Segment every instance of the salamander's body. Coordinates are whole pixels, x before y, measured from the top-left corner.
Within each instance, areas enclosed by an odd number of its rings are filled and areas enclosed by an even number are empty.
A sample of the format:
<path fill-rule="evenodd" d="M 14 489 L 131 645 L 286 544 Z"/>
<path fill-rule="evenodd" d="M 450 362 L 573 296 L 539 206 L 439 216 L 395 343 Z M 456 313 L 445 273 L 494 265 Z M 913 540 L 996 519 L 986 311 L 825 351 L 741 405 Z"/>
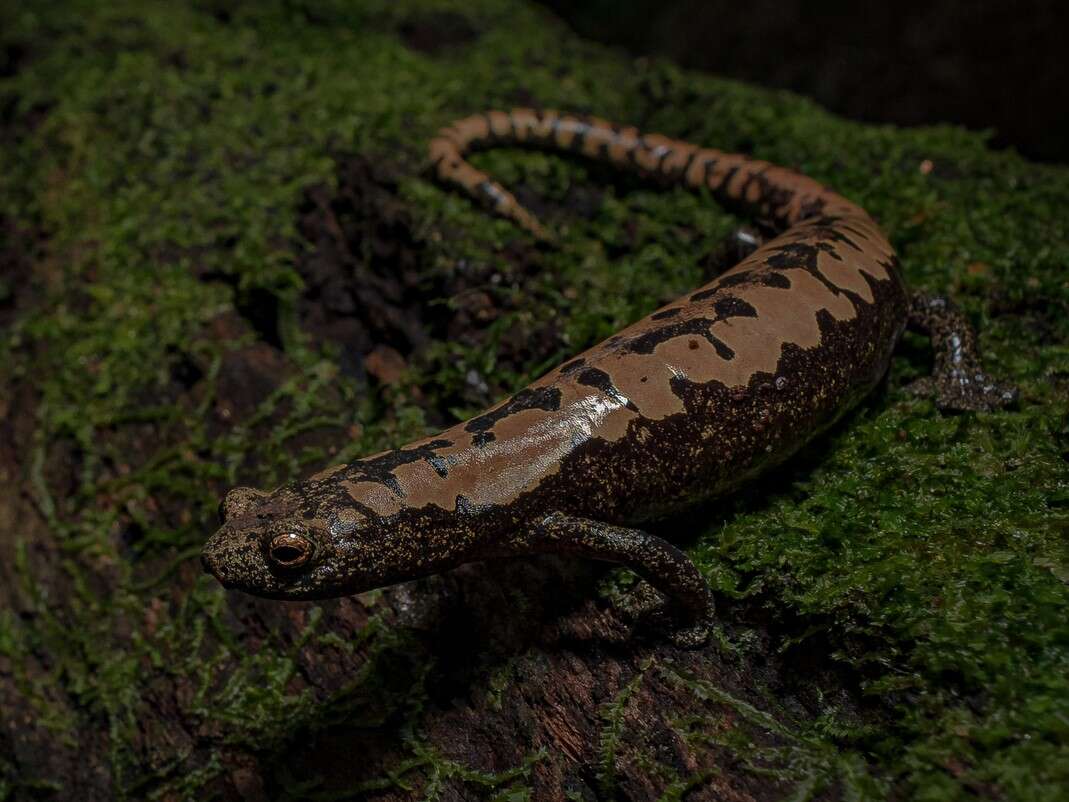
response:
<path fill-rule="evenodd" d="M 712 607 L 706 584 L 682 552 L 634 527 L 728 492 L 753 475 L 789 457 L 861 399 L 885 375 L 894 346 L 910 320 L 937 337 L 937 387 L 942 406 L 988 408 L 1010 401 L 1012 394 L 980 373 L 971 333 L 939 299 L 909 300 L 892 247 L 866 212 L 803 175 L 763 162 L 621 128 L 604 121 L 521 109 L 474 116 L 445 129 L 430 147 L 438 178 L 488 200 L 498 211 L 540 237 L 543 229 L 506 191 L 463 160 L 464 151 L 476 145 L 509 142 L 555 147 L 679 181 L 750 212 L 782 231 L 732 269 L 565 363 L 503 403 L 434 437 L 341 466 L 267 494 L 245 489 L 232 490 L 224 504 L 225 524 L 205 548 L 205 565 L 227 585 L 276 598 L 315 598 L 353 593 L 489 557 L 551 551 L 626 563 L 668 594 L 690 623 L 682 640 L 698 640 Z"/>

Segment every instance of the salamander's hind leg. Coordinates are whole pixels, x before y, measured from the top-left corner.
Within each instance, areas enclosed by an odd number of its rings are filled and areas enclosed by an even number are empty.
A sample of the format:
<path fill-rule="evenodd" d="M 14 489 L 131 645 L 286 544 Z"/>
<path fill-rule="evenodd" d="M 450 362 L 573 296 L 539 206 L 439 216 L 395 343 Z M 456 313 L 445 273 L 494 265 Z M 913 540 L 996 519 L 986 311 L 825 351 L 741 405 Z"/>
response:
<path fill-rule="evenodd" d="M 610 525 L 583 518 L 554 513 L 519 535 L 511 545 L 510 552 L 516 554 L 548 552 L 558 554 L 569 554 L 591 559 L 621 564 L 631 569 L 668 597 L 669 607 L 680 627 L 671 633 L 672 640 L 678 645 L 689 647 L 699 646 L 707 640 L 714 610 L 712 594 L 705 580 L 687 556 L 681 551 L 662 539 L 639 530 Z"/>
<path fill-rule="evenodd" d="M 1018 391 L 1013 385 L 999 382 L 982 371 L 976 334 L 961 312 L 946 298 L 916 292 L 910 300 L 909 329 L 930 336 L 935 358 L 933 375 L 914 383 L 911 388 L 915 393 L 934 395 L 938 408 L 945 411 L 992 410 L 1011 405 L 1017 401 Z"/>

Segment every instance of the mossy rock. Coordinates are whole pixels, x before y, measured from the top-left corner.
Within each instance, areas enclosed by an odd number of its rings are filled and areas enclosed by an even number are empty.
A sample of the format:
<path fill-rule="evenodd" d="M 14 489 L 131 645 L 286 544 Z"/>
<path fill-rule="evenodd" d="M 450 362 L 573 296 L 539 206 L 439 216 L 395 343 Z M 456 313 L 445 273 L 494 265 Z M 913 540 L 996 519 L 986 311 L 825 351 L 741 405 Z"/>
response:
<path fill-rule="evenodd" d="M 1060 799 L 1069 785 L 1069 426 L 1065 423 L 1069 382 L 1069 172 L 987 149 L 984 136 L 949 127 L 903 130 L 844 122 L 804 100 L 624 56 L 578 40 L 537 6 L 512 0 L 317 2 L 70 2 L 0 10 L 0 414 L 0 799 L 88 799 L 680 799 L 732 794 L 740 798 Z M 718 508 L 676 523 L 721 600 L 722 630 L 706 651 L 680 652 L 652 635 L 629 636 L 612 610 L 628 578 L 550 560 L 474 568 L 364 597 L 318 605 L 281 605 L 228 594 L 201 573 L 197 557 L 224 489 L 240 481 L 264 487 L 414 438 L 480 408 L 706 278 L 722 259 L 722 242 L 739 222 L 700 195 L 648 185 L 571 158 L 503 149 L 476 157 L 558 231 L 562 247 L 550 251 L 428 178 L 423 147 L 436 128 L 474 111 L 523 104 L 582 111 L 799 168 L 865 206 L 890 234 L 912 285 L 953 295 L 978 325 L 991 372 L 1019 383 L 1022 403 L 1013 412 L 944 416 L 903 388 L 929 366 L 925 342 L 908 338 L 883 389 L 799 459 Z"/>

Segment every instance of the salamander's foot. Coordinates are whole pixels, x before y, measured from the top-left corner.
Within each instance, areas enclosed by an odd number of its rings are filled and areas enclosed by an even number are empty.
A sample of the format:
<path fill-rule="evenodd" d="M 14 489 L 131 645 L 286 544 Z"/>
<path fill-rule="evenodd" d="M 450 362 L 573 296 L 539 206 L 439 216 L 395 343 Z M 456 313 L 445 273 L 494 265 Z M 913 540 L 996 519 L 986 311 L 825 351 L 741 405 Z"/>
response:
<path fill-rule="evenodd" d="M 1014 405 L 1018 398 L 1018 391 L 1013 385 L 995 380 L 982 370 L 976 334 L 961 312 L 946 298 L 918 293 L 911 300 L 909 315 L 910 328 L 930 337 L 935 355 L 935 364 L 932 376 L 915 381 L 908 388 L 913 394 L 934 397 L 937 407 L 943 411 L 990 411 Z"/>
<path fill-rule="evenodd" d="M 680 648 L 692 649 L 702 647 L 708 642 L 712 632 L 713 624 L 712 615 L 701 621 L 680 626 L 677 618 L 677 625 L 668 631 L 668 636 L 674 645 Z"/>
<path fill-rule="evenodd" d="M 682 648 L 697 648 L 703 646 L 709 639 L 714 622 L 714 605 L 710 592 L 707 607 L 698 614 L 667 599 L 648 582 L 640 581 L 636 587 L 628 594 L 621 610 L 637 629 L 648 633 L 655 638 L 667 638 L 676 646 Z"/>
<path fill-rule="evenodd" d="M 506 553 L 519 554 L 541 553 L 567 554 L 620 564 L 628 567 L 645 580 L 650 591 L 638 591 L 637 605 L 627 604 L 625 612 L 636 613 L 643 618 L 650 605 L 644 598 L 655 587 L 660 593 L 653 592 L 660 607 L 664 607 L 663 598 L 669 599 L 667 620 L 658 628 L 659 632 L 679 633 L 673 640 L 685 646 L 699 645 L 705 641 L 707 630 L 706 621 L 711 620 L 714 608 L 712 593 L 705 579 L 687 555 L 663 539 L 642 531 L 561 513 L 552 513 L 520 533 L 508 544 Z"/>

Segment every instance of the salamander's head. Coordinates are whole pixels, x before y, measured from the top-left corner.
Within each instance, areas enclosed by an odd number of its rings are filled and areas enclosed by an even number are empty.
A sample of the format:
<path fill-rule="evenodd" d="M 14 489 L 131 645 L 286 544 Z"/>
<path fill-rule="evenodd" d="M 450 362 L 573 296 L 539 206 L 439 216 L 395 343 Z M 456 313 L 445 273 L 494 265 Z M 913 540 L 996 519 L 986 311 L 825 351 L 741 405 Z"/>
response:
<path fill-rule="evenodd" d="M 268 494 L 248 488 L 235 488 L 228 493 L 219 508 L 223 524 L 203 547 L 202 565 L 225 586 L 263 597 L 281 599 L 306 599 L 327 598 L 360 592 L 382 585 L 386 571 L 382 565 L 381 532 L 383 521 L 362 515 L 351 506 L 340 506 L 300 486 L 287 486 Z"/>

